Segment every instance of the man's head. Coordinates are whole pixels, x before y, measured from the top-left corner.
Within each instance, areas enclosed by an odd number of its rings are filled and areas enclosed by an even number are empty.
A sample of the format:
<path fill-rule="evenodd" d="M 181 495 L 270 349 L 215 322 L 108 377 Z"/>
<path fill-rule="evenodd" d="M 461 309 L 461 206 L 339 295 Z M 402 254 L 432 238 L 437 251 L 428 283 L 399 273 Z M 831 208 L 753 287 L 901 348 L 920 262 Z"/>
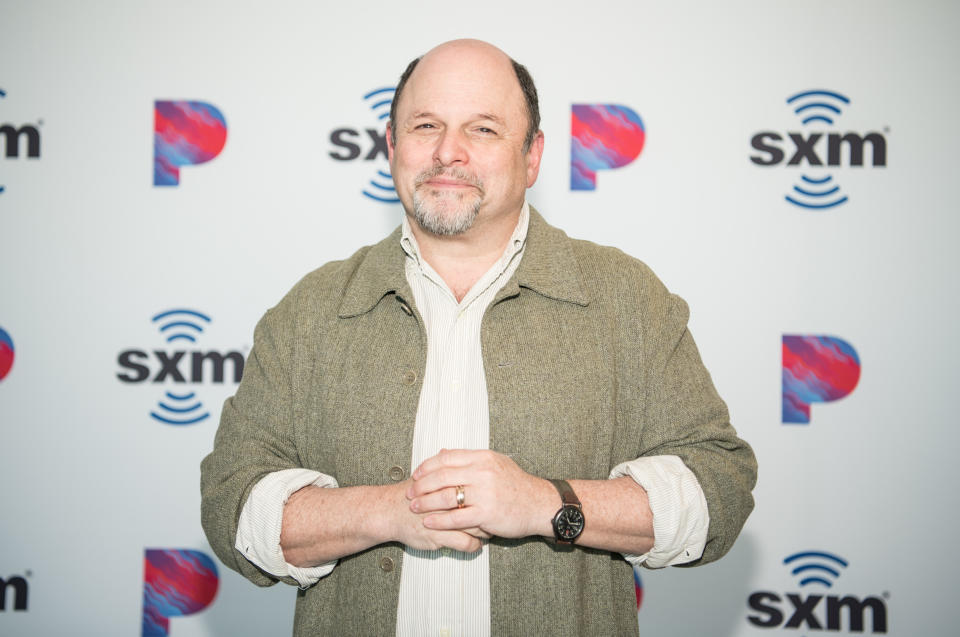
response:
<path fill-rule="evenodd" d="M 540 123 L 540 116 L 538 94 L 534 81 L 526 67 L 510 57 L 512 66 L 523 93 L 526 105 L 528 121 L 527 131 L 524 143 L 524 152 L 528 151 L 539 129 Z M 396 142 L 395 130 L 391 124 L 396 121 L 397 111 L 397 105 L 404 88 L 410 76 L 422 58 L 422 56 L 414 59 L 410 62 L 398 81 L 391 105 L 389 117 L 391 128 L 392 142 Z"/>
<path fill-rule="evenodd" d="M 476 219 L 505 222 L 518 214 L 528 187 L 536 181 L 543 144 L 536 91 L 528 71 L 494 46 L 475 40 L 460 40 L 442 44 L 407 66 L 394 95 L 389 126 L 388 149 L 394 179 L 400 199 L 421 228 L 435 235 L 460 235 L 471 229 Z"/>

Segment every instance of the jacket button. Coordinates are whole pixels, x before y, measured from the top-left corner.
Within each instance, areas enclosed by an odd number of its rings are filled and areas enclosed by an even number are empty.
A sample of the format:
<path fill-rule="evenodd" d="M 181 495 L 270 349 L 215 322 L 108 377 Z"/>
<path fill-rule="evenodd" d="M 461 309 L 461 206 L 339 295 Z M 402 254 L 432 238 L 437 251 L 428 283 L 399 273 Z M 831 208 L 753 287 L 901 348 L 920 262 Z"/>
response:
<path fill-rule="evenodd" d="M 404 382 L 409 385 L 413 384 L 417 378 L 417 373 L 412 369 L 406 371 L 403 377 Z"/>
<path fill-rule="evenodd" d="M 405 470 L 400 466 L 394 466 L 389 469 L 388 474 L 390 479 L 396 482 L 400 481 L 404 478 L 405 474 Z"/>
<path fill-rule="evenodd" d="M 385 572 L 389 572 L 393 571 L 394 567 L 394 559 L 385 556 L 380 559 L 379 564 L 380 568 Z"/>
<path fill-rule="evenodd" d="M 397 297 L 398 301 L 400 304 L 402 310 L 409 316 L 413 316 L 413 311 L 404 299 Z"/>

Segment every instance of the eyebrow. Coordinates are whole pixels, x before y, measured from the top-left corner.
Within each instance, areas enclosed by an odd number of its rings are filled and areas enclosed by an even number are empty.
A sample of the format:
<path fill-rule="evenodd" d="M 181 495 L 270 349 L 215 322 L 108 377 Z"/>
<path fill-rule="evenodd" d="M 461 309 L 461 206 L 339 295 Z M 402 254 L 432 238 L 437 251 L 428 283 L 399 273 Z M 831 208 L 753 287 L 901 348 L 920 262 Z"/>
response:
<path fill-rule="evenodd" d="M 481 113 L 476 116 L 478 119 L 482 119 L 489 120 L 501 125 L 505 124 L 503 119 L 493 114 L 487 113 Z"/>
<path fill-rule="evenodd" d="M 471 120 L 488 120 L 496 123 L 502 125 L 506 122 L 500 117 L 490 113 L 477 113 L 472 116 Z M 437 115 L 431 112 L 425 111 L 413 113 L 409 119 L 412 120 L 437 118 Z"/>

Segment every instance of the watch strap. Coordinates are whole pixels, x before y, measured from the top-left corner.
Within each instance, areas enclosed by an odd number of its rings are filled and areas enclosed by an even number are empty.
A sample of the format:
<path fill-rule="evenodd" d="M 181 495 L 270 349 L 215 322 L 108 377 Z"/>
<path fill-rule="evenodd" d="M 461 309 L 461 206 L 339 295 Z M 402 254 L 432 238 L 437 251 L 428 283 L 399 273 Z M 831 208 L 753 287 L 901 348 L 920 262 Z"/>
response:
<path fill-rule="evenodd" d="M 575 494 L 571 486 L 566 480 L 560 479 L 549 479 L 549 480 L 559 492 L 564 506 L 569 505 L 580 507 L 582 507 L 581 503 Z"/>

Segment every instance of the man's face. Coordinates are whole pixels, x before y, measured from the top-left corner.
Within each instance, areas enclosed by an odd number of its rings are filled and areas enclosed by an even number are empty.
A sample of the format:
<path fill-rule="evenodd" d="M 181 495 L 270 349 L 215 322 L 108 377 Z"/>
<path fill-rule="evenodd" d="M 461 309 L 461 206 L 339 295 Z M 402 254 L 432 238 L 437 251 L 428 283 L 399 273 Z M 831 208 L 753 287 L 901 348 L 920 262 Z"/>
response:
<path fill-rule="evenodd" d="M 476 43 L 454 42 L 437 48 L 424 56 L 409 79 L 398 104 L 395 126 L 396 143 L 388 142 L 391 167 L 398 194 L 406 210 L 424 230 L 436 235 L 459 235 L 469 230 L 477 220 L 496 220 L 518 212 L 524 200 L 526 189 L 536 180 L 542 148 L 542 136 L 538 136 L 529 152 L 522 151 L 529 121 L 523 95 L 509 58 L 492 47 Z"/>

